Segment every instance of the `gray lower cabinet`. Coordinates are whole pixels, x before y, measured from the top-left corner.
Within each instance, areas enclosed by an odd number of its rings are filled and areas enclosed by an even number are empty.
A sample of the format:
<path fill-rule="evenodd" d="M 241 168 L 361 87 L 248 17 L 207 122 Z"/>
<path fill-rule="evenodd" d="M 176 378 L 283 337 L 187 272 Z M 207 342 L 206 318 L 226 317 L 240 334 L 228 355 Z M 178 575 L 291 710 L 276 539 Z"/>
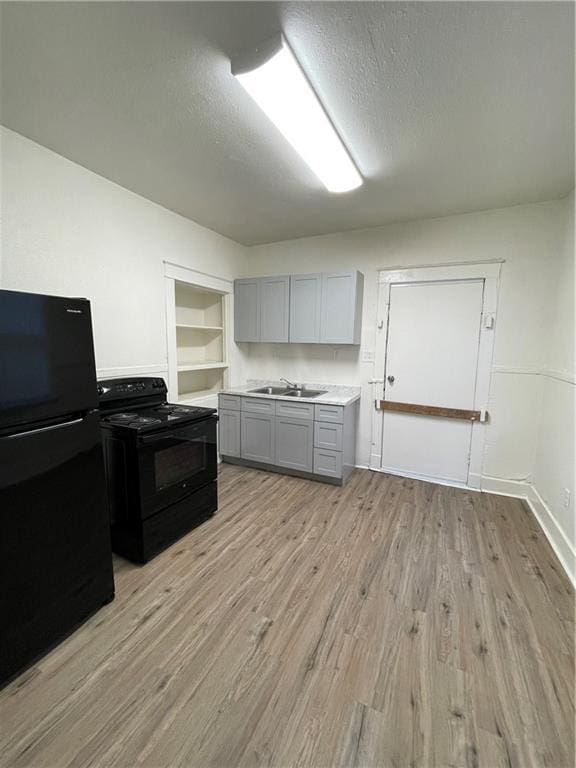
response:
<path fill-rule="evenodd" d="M 240 439 L 241 433 L 241 414 L 239 410 L 227 410 L 219 409 L 219 452 L 223 455 L 235 457 L 240 457 L 241 453 L 241 443 Z"/>
<path fill-rule="evenodd" d="M 340 451 L 343 451 L 343 425 L 317 421 L 314 424 L 314 446 L 317 448 Z"/>
<path fill-rule="evenodd" d="M 220 410 L 241 410 L 241 398 L 239 395 L 235 395 L 219 394 L 218 401 L 218 406 Z"/>
<path fill-rule="evenodd" d="M 314 473 L 336 479 L 341 479 L 343 475 L 342 452 L 315 448 L 314 451 Z"/>
<path fill-rule="evenodd" d="M 276 416 L 276 451 L 275 464 L 281 467 L 308 472 L 313 472 L 313 436 L 314 422 L 308 419 L 299 419 L 288 417 Z"/>
<path fill-rule="evenodd" d="M 276 417 L 272 414 L 258 413 L 242 410 L 241 415 L 241 457 L 252 461 L 275 464 L 275 435 Z"/>
<path fill-rule="evenodd" d="M 222 394 L 219 397 L 219 451 L 224 459 L 273 465 L 279 471 L 301 473 L 341 484 L 347 480 L 355 464 L 355 445 L 359 403 L 355 402 L 346 406 L 300 402 L 281 399 Z"/>

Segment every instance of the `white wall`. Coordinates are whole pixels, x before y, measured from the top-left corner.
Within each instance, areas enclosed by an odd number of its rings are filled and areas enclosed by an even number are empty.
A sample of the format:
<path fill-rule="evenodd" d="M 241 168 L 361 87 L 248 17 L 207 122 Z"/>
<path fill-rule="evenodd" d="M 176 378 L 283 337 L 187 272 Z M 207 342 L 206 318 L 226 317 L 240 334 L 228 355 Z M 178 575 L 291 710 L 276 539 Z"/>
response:
<path fill-rule="evenodd" d="M 543 395 L 533 481 L 536 494 L 535 502 L 543 523 L 549 530 L 558 552 L 574 576 L 576 548 L 576 527 L 574 498 L 575 490 L 575 447 L 574 443 L 576 407 L 575 334 L 575 288 L 574 197 L 573 193 L 564 202 L 563 242 L 557 265 L 553 295 L 549 308 L 547 344 L 543 372 Z M 569 491 L 570 499 L 565 499 L 565 488 Z"/>
<path fill-rule="evenodd" d="M 167 375 L 167 359 L 163 259 L 226 279 L 232 279 L 243 271 L 246 248 L 123 188 L 7 129 L 1 129 L 2 226 L 0 260 L 0 285 L 7 289 L 88 297 L 92 303 L 96 358 L 99 375 L 149 372 Z M 235 370 L 241 375 L 241 359 L 233 360 Z"/>
<path fill-rule="evenodd" d="M 363 395 L 357 459 L 360 464 L 368 464 L 371 430 L 372 392 L 368 380 L 382 375 L 372 364 L 361 362 L 361 349 L 373 350 L 375 336 L 378 269 L 393 267 L 504 259 L 496 334 L 491 399 L 489 405 L 491 416 L 483 467 L 484 475 L 514 480 L 528 480 L 533 470 L 538 422 L 533 415 L 539 411 L 542 394 L 541 369 L 544 363 L 547 338 L 546 323 L 554 281 L 552 266 L 558 258 L 563 202 L 555 201 L 545 203 L 394 225 L 366 230 L 283 242 L 251 248 L 246 274 L 275 274 L 359 268 L 365 275 L 362 348 L 343 347 L 336 351 L 329 347 L 243 344 L 247 373 L 254 377 L 289 375 L 297 379 L 355 384 L 363 386 Z"/>

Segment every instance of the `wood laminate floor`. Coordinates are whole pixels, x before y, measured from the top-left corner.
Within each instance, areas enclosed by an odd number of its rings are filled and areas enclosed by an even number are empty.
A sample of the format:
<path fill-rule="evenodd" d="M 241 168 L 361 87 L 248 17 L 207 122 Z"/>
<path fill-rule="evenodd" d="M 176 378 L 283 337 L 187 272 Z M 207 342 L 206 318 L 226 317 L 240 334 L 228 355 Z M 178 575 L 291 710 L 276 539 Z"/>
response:
<path fill-rule="evenodd" d="M 470 492 L 358 470 L 344 488 L 226 465 L 220 473 L 220 510 L 215 517 L 143 568 L 118 560 L 117 597 L 58 648 L 0 693 L 0 761 L 2 766 L 52 768 L 164 766 L 205 767 L 436 766 L 565 768 L 574 764 L 574 594 L 546 540 L 526 506 L 519 500 Z"/>

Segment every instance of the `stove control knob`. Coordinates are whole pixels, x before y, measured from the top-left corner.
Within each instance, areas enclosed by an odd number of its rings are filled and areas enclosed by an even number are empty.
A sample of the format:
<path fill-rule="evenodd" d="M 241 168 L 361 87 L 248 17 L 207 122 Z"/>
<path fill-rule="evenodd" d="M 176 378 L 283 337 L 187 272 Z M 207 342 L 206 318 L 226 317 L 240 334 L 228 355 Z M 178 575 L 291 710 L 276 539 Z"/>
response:
<path fill-rule="evenodd" d="M 100 383 L 97 387 L 97 392 L 99 396 L 102 396 L 104 393 L 104 388 Z"/>

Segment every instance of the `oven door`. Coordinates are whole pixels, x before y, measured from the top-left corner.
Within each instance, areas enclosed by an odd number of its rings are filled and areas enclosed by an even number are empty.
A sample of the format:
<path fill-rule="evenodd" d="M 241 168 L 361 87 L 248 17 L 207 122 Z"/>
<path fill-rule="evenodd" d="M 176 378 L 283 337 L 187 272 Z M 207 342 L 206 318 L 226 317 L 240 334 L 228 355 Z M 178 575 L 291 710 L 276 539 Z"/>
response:
<path fill-rule="evenodd" d="M 143 436 L 138 438 L 138 454 L 142 518 L 146 518 L 186 496 L 215 479 L 217 475 L 217 460 L 216 433 L 217 415 L 177 428 Z"/>

